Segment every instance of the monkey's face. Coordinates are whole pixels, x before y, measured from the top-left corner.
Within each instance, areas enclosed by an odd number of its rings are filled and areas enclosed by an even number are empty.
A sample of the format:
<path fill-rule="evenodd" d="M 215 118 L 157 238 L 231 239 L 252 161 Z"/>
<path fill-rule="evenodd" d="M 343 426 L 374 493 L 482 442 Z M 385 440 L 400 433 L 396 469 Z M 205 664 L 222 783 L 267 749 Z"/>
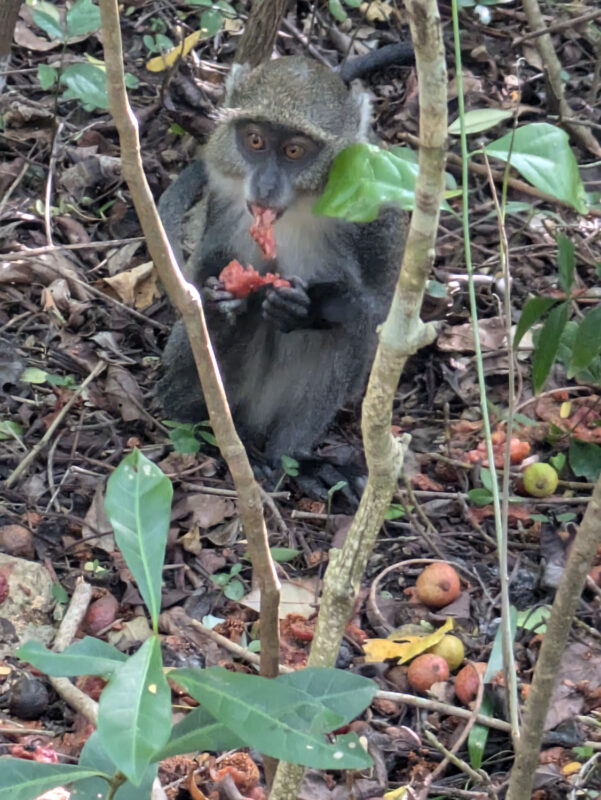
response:
<path fill-rule="evenodd" d="M 239 120 L 235 125 L 236 145 L 246 167 L 245 198 L 249 207 L 260 207 L 273 210 L 278 216 L 291 206 L 296 198 L 303 174 L 317 163 L 323 150 L 323 144 L 303 133 L 287 127 L 263 121 L 249 120 Z"/>

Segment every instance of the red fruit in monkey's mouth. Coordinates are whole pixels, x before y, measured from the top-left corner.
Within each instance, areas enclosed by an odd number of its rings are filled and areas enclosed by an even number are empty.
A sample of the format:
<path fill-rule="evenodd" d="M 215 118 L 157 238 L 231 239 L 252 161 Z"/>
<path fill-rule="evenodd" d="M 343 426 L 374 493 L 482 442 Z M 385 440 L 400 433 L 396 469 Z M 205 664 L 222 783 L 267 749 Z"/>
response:
<path fill-rule="evenodd" d="M 259 246 L 264 257 L 270 260 L 276 258 L 276 245 L 273 225 L 278 216 L 276 211 L 270 208 L 266 208 L 255 204 L 251 204 L 250 209 L 254 218 L 250 228 L 250 234 Z"/>
<path fill-rule="evenodd" d="M 268 273 L 261 275 L 250 265 L 246 268 L 240 264 L 237 260 L 233 260 L 220 272 L 219 279 L 223 284 L 226 290 L 231 293 L 234 297 L 239 299 L 247 297 L 250 293 L 265 285 L 272 284 L 277 288 L 282 287 L 290 287 L 291 285 L 288 280 L 280 278 L 279 274 L 275 273 Z"/>

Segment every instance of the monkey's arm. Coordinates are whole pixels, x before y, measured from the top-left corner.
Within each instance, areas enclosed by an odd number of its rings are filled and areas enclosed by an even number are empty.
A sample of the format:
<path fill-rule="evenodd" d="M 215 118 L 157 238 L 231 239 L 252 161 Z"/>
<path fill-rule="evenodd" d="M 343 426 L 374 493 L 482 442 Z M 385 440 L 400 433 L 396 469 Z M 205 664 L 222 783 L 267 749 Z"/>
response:
<path fill-rule="evenodd" d="M 196 161 L 187 166 L 173 183 L 166 190 L 161 196 L 158 205 L 158 210 L 166 233 L 180 268 L 184 267 L 185 259 L 182 246 L 183 231 L 182 226 L 184 216 L 201 197 L 207 183 L 207 176 L 205 167 L 202 161 Z"/>

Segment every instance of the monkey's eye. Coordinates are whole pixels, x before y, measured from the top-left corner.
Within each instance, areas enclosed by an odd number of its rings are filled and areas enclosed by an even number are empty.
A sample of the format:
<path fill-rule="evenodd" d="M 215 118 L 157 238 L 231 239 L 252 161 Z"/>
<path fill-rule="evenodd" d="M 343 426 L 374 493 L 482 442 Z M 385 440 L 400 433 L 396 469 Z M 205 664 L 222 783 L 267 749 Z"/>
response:
<path fill-rule="evenodd" d="M 256 131 L 249 131 L 246 135 L 246 140 L 247 144 L 252 150 L 259 151 L 265 149 L 265 139 L 261 134 Z"/>
<path fill-rule="evenodd" d="M 298 160 L 302 158 L 305 154 L 305 148 L 301 144 L 292 142 L 294 143 L 288 143 L 284 148 L 284 153 L 286 157 L 291 160 Z"/>

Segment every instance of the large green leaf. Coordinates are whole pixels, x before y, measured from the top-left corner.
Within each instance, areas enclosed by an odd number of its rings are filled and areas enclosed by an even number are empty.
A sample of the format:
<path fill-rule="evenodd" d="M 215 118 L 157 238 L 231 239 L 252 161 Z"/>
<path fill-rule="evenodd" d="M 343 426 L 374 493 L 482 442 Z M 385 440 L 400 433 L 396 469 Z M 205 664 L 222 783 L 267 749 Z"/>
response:
<path fill-rule="evenodd" d="M 563 302 L 552 309 L 546 321 L 538 338 L 534 355 L 532 368 L 534 387 L 536 392 L 540 391 L 546 380 L 557 355 L 561 337 L 567 322 L 568 310 L 568 304 Z"/>
<path fill-rule="evenodd" d="M 127 656 L 111 645 L 93 637 L 85 637 L 84 639 L 76 641 L 60 653 L 49 650 L 39 642 L 34 640 L 28 641 L 16 651 L 16 655 L 23 660 L 28 662 L 48 675 L 56 677 L 64 676 L 95 675 L 111 674 L 120 664 L 127 660 Z"/>
<path fill-rule="evenodd" d="M 489 727 L 476 723 L 470 732 L 468 739 L 468 750 L 470 757 L 470 764 L 475 769 L 479 769 L 482 763 L 483 756 L 489 732 Z M 484 683 L 490 683 L 497 673 L 503 670 L 502 637 L 502 630 L 500 625 L 496 633 L 486 671 L 483 679 Z M 514 640 L 517 628 L 517 609 L 511 605 L 509 622 L 511 633 L 511 639 Z M 493 712 L 493 702 L 485 693 L 480 709 L 480 713 L 490 716 Z"/>
<path fill-rule="evenodd" d="M 81 36 L 99 29 L 101 25 L 100 9 L 90 0 L 77 0 L 67 12 L 66 18 L 67 24 L 67 33 L 69 37 Z"/>
<path fill-rule="evenodd" d="M 114 530 L 116 541 L 136 581 L 141 594 L 149 610 L 155 631 L 160 610 L 161 600 L 162 570 L 171 511 L 172 484 L 159 468 L 146 458 L 139 450 L 135 450 L 123 460 L 108 480 L 105 504 L 105 510 Z"/>
<path fill-rule="evenodd" d="M 365 677 L 341 670 L 311 667 L 281 675 L 276 678 L 277 683 L 289 686 L 297 691 L 305 693 L 309 700 L 318 701 L 342 718 L 344 724 L 351 721 L 368 706 L 378 690 L 377 683 Z"/>
<path fill-rule="evenodd" d="M 483 109 L 474 109 L 467 112 L 464 116 L 464 122 L 466 134 L 470 134 L 484 131 L 489 129 L 504 120 L 512 117 L 513 112 L 509 110 L 494 108 L 487 108 Z M 459 135 L 461 131 L 461 121 L 459 117 L 448 126 L 448 132 L 452 135 Z"/>
<path fill-rule="evenodd" d="M 79 763 L 79 767 L 94 766 L 109 774 L 114 774 L 116 770 L 115 766 L 111 761 L 102 747 L 98 733 L 96 730 L 87 740 L 81 752 Z M 140 785 L 136 787 L 129 780 L 122 784 L 114 795 L 115 800 L 148 800 L 151 796 L 151 790 L 152 784 L 158 772 L 158 762 L 149 765 Z M 75 785 L 71 791 L 71 800 L 105 800 L 110 788 L 106 781 L 96 777 L 86 779 Z"/>
<path fill-rule="evenodd" d="M 521 127 L 493 142 L 485 148 L 488 155 L 506 162 L 511 148 L 511 163 L 526 180 L 541 190 L 571 205 L 582 214 L 587 213 L 588 209 L 585 190 L 579 175 L 577 162 L 569 144 L 569 137 L 563 130 L 547 123 L 532 123 Z"/>
<path fill-rule="evenodd" d="M 32 11 L 33 21 L 47 34 L 50 39 L 55 39 L 62 41 L 66 36 L 62 19 L 61 18 L 61 12 L 57 6 L 49 2 L 37 2 Z"/>
<path fill-rule="evenodd" d="M 571 469 L 577 477 L 582 477 L 592 483 L 596 482 L 601 474 L 601 447 L 597 444 L 572 438 L 570 442 L 569 453 L 569 461 Z"/>
<path fill-rule="evenodd" d="M 513 345 L 516 348 L 526 332 L 552 307 L 558 303 L 557 299 L 542 297 L 530 297 L 526 302 L 523 308 L 515 333 Z"/>
<path fill-rule="evenodd" d="M 135 786 L 139 786 L 145 775 L 148 766 L 168 740 L 171 729 L 171 714 L 170 689 L 163 672 L 159 638 L 155 635 L 150 637 L 137 652 L 115 671 L 100 697 L 97 731 L 100 737 L 100 744 L 116 767 L 124 773 Z"/>
<path fill-rule="evenodd" d="M 170 739 L 157 756 L 158 761 L 174 755 L 204 751 L 223 751 L 244 747 L 244 742 L 224 725 L 209 714 L 203 707 L 200 706 L 187 714 L 185 718 L 176 724 L 172 729 Z"/>
<path fill-rule="evenodd" d="M 414 204 L 414 189 L 418 168 L 414 154 L 408 155 L 400 148 L 395 148 L 394 152 L 384 150 L 373 145 L 363 144 L 355 144 L 343 150 L 333 161 L 325 190 L 313 208 L 313 213 L 342 218 L 356 222 L 369 222 L 376 219 L 381 205 L 385 203 L 394 203 L 405 209 L 411 209 Z"/>
<path fill-rule="evenodd" d="M 568 237 L 563 234 L 557 235 L 559 282 L 560 286 L 565 293 L 569 295 L 571 290 L 575 268 L 575 248 L 573 242 Z"/>
<path fill-rule="evenodd" d="M 47 764 L 29 760 L 9 757 L 0 759 L 0 800 L 33 800 L 43 793 L 59 786 L 78 781 L 94 776 L 103 775 L 108 780 L 111 776 L 103 773 L 98 769 L 61 764 Z"/>
<path fill-rule="evenodd" d="M 568 372 L 568 377 L 571 378 L 590 365 L 595 358 L 599 356 L 601 349 L 601 305 L 589 310 L 578 326 L 573 345 L 571 360 Z"/>
<path fill-rule="evenodd" d="M 106 88 L 106 75 L 103 67 L 90 63 L 77 63 L 68 65 L 61 73 L 60 80 L 68 87 L 62 95 L 65 100 L 77 99 L 83 103 L 86 108 L 99 108 L 104 110 L 108 109 L 108 96 Z"/>
<path fill-rule="evenodd" d="M 285 683 L 256 676 L 232 673 L 222 668 L 211 668 L 203 670 L 184 669 L 171 672 L 173 679 L 184 686 L 214 718 L 219 720 L 247 744 L 272 757 L 320 769 L 363 769 L 372 762 L 355 735 L 337 737 L 336 744 L 330 744 L 324 735 L 339 726 L 343 717 L 308 696 L 306 692 L 297 690 Z"/>

